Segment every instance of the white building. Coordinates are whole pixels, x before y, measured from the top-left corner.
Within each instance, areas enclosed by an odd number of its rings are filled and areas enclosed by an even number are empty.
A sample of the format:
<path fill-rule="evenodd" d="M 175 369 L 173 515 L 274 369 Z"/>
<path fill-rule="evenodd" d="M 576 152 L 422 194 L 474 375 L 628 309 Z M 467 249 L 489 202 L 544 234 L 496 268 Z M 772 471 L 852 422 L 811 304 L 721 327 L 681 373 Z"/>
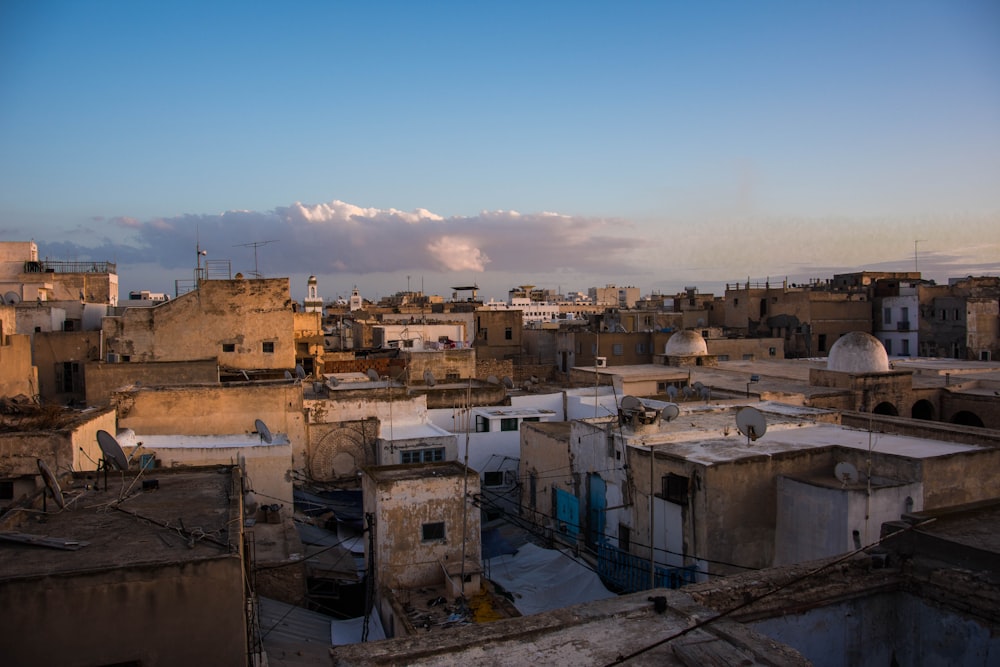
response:
<path fill-rule="evenodd" d="M 918 355 L 919 306 L 917 287 L 913 283 L 899 286 L 899 295 L 880 298 L 881 310 L 876 314 L 874 335 L 882 342 L 889 357 L 909 357 Z"/>

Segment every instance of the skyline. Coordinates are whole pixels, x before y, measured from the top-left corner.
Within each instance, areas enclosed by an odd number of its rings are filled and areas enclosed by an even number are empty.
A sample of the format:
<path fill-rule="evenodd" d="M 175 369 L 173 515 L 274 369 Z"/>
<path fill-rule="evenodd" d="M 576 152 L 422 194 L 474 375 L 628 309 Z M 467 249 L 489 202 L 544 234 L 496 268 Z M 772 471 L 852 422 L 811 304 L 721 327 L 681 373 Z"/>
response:
<path fill-rule="evenodd" d="M 332 300 L 357 284 L 364 295 L 382 296 L 410 288 L 446 295 L 452 285 L 478 283 L 487 299 L 522 283 L 573 291 L 611 283 L 671 294 L 690 284 L 710 293 L 728 281 L 787 277 L 794 282 L 855 270 L 913 270 L 916 241 L 921 273 L 933 279 L 1000 272 L 1000 30 L 1000 5 L 971 2 L 891 2 L 806 6 L 786 1 L 748 5 L 632 3 L 599 9 L 572 4 L 469 6 L 465 4 L 346 6 L 306 3 L 292 7 L 232 3 L 143 5 L 4 2 L 0 15 L 0 239 L 37 241 L 43 257 L 117 261 L 123 290 L 172 291 L 173 280 L 191 278 L 196 242 L 247 275 L 254 270 L 252 242 L 277 240 L 257 251 L 261 274 L 292 277 L 292 295 L 302 298 L 306 275 L 318 275 L 321 295 Z"/>

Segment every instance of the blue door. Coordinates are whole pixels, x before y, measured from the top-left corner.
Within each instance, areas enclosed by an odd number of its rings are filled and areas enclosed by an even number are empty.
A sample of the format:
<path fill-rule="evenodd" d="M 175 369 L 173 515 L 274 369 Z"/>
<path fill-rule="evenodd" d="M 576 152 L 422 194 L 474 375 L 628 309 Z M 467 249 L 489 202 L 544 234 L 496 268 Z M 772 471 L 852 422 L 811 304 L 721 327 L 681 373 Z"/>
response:
<path fill-rule="evenodd" d="M 570 535 L 575 536 L 579 533 L 580 526 L 579 513 L 579 500 L 572 494 L 557 488 L 555 491 L 556 501 L 556 517 L 560 525 L 560 530 Z"/>

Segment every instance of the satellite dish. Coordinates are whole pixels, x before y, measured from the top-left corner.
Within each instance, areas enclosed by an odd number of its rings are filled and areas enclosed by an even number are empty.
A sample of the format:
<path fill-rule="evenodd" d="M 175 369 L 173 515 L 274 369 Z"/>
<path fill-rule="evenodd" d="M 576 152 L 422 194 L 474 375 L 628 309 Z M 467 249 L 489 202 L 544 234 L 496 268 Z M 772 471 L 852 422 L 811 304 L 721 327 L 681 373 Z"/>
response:
<path fill-rule="evenodd" d="M 500 383 L 500 380 L 494 375 L 489 375 L 486 380 L 487 383 L 491 384 L 496 385 Z"/>
<path fill-rule="evenodd" d="M 340 380 L 335 376 L 330 375 L 332 376 L 327 376 L 327 381 L 329 385 L 333 387 L 337 387 L 340 383 Z"/>
<path fill-rule="evenodd" d="M 676 405 L 670 404 L 663 408 L 661 412 L 661 419 L 665 421 L 669 422 L 675 419 L 679 416 L 680 412 L 679 407 Z"/>
<path fill-rule="evenodd" d="M 66 508 L 66 503 L 59 484 L 55 476 L 45 461 L 40 458 L 36 460 L 39 471 L 47 488 L 57 505 L 62 509 Z"/>
<path fill-rule="evenodd" d="M 284 379 L 287 380 L 292 380 L 293 376 L 290 371 L 286 370 L 284 372 Z"/>
<path fill-rule="evenodd" d="M 755 441 L 766 433 L 766 421 L 764 416 L 758 409 L 751 407 L 744 407 L 737 412 L 736 419 L 737 429 L 748 438 L 748 441 Z"/>
<path fill-rule="evenodd" d="M 512 379 L 508 376 L 504 376 L 501 381 L 504 386 L 508 389 L 514 389 L 514 384 Z"/>
<path fill-rule="evenodd" d="M 299 379 L 306 379 L 306 374 L 304 368 L 301 364 L 297 364 L 295 368 L 295 376 Z"/>
<path fill-rule="evenodd" d="M 20 302 L 21 298 L 19 294 L 13 291 L 8 291 L 4 297 L 4 302 L 9 305 L 14 305 Z"/>
<path fill-rule="evenodd" d="M 366 373 L 370 381 L 379 381 L 380 378 L 377 372 L 374 368 L 369 368 Z"/>
<path fill-rule="evenodd" d="M 704 384 L 700 381 L 696 381 L 693 385 L 692 384 L 693 388 L 699 392 L 704 388 Z"/>
<path fill-rule="evenodd" d="M 105 468 L 110 467 L 115 469 L 124 471 L 128 469 L 128 460 L 116 438 L 106 431 L 102 430 L 98 430 L 96 436 L 98 443 L 103 455 L 104 464 Z"/>
<path fill-rule="evenodd" d="M 643 408 L 642 402 L 634 396 L 630 395 L 626 395 L 621 401 L 620 405 L 620 409 L 630 411 L 639 410 Z"/>
<path fill-rule="evenodd" d="M 700 394 L 701 398 L 707 402 L 711 400 L 711 389 L 708 387 L 702 387 L 700 390 Z"/>
<path fill-rule="evenodd" d="M 668 385 L 666 392 L 669 398 L 672 400 L 676 399 L 678 392 L 678 388 L 674 385 Z"/>
<path fill-rule="evenodd" d="M 838 462 L 835 467 L 835 478 L 844 485 L 855 484 L 859 481 L 859 476 L 858 471 L 854 465 L 848 462 Z"/>
<path fill-rule="evenodd" d="M 431 370 L 424 370 L 423 377 L 425 385 L 432 387 L 436 385 L 436 381 L 433 374 Z"/>
<path fill-rule="evenodd" d="M 272 435 L 269 429 L 263 421 L 257 418 L 254 423 L 256 431 L 264 442 L 270 444 L 272 441 Z"/>
<path fill-rule="evenodd" d="M 682 390 L 682 393 L 685 398 L 689 398 L 694 395 L 694 389 L 689 385 L 685 385 Z"/>

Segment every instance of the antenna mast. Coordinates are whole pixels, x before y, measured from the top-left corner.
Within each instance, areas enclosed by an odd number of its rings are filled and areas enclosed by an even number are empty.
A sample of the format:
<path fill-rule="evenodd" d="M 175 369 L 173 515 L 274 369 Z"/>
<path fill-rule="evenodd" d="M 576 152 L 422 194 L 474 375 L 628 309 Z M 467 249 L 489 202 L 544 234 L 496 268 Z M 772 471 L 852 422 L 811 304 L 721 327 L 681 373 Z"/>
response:
<path fill-rule="evenodd" d="M 253 247 L 254 251 L 254 267 L 253 278 L 259 279 L 263 277 L 258 270 L 258 257 L 257 248 L 271 243 L 278 242 L 278 240 L 269 240 L 265 241 L 261 241 L 235 245 L 232 247 Z"/>
<path fill-rule="evenodd" d="M 915 272 L 919 272 L 918 259 L 918 243 L 926 241 L 922 239 L 914 239 L 914 254 Z"/>

